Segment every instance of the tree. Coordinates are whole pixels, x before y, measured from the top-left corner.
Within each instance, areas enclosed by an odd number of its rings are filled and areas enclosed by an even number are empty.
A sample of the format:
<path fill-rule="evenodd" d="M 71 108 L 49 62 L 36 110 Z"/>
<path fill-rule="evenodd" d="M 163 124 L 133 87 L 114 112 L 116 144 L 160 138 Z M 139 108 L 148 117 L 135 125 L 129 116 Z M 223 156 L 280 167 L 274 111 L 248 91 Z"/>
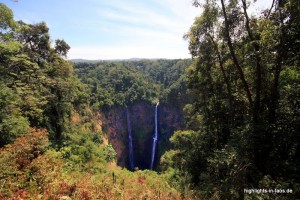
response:
<path fill-rule="evenodd" d="M 70 48 L 70 46 L 63 40 L 59 40 L 59 39 L 55 41 L 55 52 L 59 55 L 66 57 L 68 52 Z"/>
<path fill-rule="evenodd" d="M 82 104 L 88 104 L 89 95 L 86 86 L 79 81 L 73 74 L 73 69 L 70 63 L 64 59 L 70 47 L 64 40 L 56 40 L 54 49 L 51 46 L 51 42 L 48 28 L 45 22 L 34 24 L 27 24 L 21 21 L 14 21 L 12 11 L 3 4 L 0 4 L 1 14 L 0 25 L 0 82 L 3 89 L 1 96 L 1 102 L 7 102 L 3 104 L 3 110 L 7 110 L 0 118 L 1 136 L 2 138 L 1 145 L 12 142 L 15 137 L 25 132 L 28 126 L 48 128 L 49 136 L 52 140 L 62 144 L 63 140 L 68 137 L 64 134 L 68 132 L 69 125 L 68 121 L 71 111 Z M 11 94 L 7 97 L 4 97 L 5 94 Z"/>
<path fill-rule="evenodd" d="M 12 29 L 15 25 L 15 23 L 13 19 L 13 13 L 5 4 L 1 3 L 0 4 L 0 25 L 1 35 L 6 31 L 9 29 Z"/>
<path fill-rule="evenodd" d="M 200 17 L 196 18 L 194 23 L 185 37 L 189 42 L 189 49 L 194 61 L 188 71 L 188 85 L 196 97 L 194 102 L 185 107 L 189 128 L 196 132 L 191 141 L 202 141 L 188 149 L 183 146 L 176 147 L 177 152 L 187 154 L 200 155 L 200 157 L 194 156 L 191 160 L 187 159 L 185 164 L 175 161 L 173 166 L 180 171 L 198 179 L 190 179 L 187 184 L 192 183 L 192 186 L 200 191 L 215 191 L 211 195 L 205 192 L 205 198 L 217 195 L 222 198 L 244 198 L 243 188 L 264 183 L 267 176 L 279 184 L 284 183 L 296 188 L 299 181 L 297 162 L 298 163 L 299 134 L 295 134 L 300 128 L 294 120 L 298 120 L 299 106 L 298 96 L 299 92 L 298 82 L 294 78 L 299 75 L 298 41 L 294 39 L 299 38 L 298 24 L 299 4 L 295 0 L 279 1 L 274 1 L 270 9 L 265 10 L 259 15 L 250 16 L 248 11 L 251 3 L 245 0 L 239 1 L 209 0 L 201 4 L 203 11 Z M 196 163 L 205 163 L 197 168 Z M 193 5 L 201 5 L 196 0 Z M 207 154 L 203 154 L 203 149 L 207 150 Z M 194 170 L 184 167 L 188 165 Z M 293 170 L 288 166 L 294 166 Z M 290 99 L 285 98 L 290 95 Z"/>

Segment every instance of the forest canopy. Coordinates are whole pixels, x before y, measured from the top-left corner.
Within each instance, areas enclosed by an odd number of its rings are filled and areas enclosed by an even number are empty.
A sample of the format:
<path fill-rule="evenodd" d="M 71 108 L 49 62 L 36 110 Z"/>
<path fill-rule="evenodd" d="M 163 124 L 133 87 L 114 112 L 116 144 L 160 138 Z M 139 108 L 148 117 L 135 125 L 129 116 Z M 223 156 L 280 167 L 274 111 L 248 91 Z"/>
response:
<path fill-rule="evenodd" d="M 186 80 L 184 75 L 186 69 L 191 63 L 191 59 L 185 59 L 169 60 L 165 59 L 153 60 L 144 60 L 132 61 L 105 61 L 92 63 L 86 62 L 75 62 L 74 64 L 75 72 L 81 80 L 89 86 L 91 93 L 91 104 L 99 108 L 103 106 L 107 107 L 115 105 L 128 105 L 141 100 L 153 103 L 159 99 L 161 102 L 182 104 L 186 90 Z M 174 90 L 176 91 L 174 95 Z"/>

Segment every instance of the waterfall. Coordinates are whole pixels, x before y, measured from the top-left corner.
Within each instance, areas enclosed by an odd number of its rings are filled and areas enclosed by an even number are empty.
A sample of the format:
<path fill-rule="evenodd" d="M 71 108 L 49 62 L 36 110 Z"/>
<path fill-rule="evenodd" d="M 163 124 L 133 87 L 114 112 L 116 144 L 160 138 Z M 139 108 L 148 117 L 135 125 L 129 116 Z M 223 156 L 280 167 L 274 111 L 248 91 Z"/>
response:
<path fill-rule="evenodd" d="M 158 136 L 158 126 L 157 113 L 159 102 L 156 104 L 155 111 L 155 130 L 153 138 L 153 143 L 152 150 L 151 163 L 150 167 L 151 171 L 153 169 L 153 165 L 155 156 L 156 147 Z"/>
<path fill-rule="evenodd" d="M 134 168 L 133 153 L 132 137 L 131 123 L 130 121 L 129 112 L 127 107 L 126 105 L 126 109 L 127 125 L 128 132 L 129 152 L 129 164 L 130 170 L 133 170 Z"/>

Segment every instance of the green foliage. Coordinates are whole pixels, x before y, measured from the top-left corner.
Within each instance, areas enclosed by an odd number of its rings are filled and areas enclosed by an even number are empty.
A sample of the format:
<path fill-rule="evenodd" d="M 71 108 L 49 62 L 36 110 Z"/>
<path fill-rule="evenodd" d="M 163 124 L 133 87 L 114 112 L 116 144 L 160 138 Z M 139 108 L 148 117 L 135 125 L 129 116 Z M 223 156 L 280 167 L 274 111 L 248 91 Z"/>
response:
<path fill-rule="evenodd" d="M 171 103 L 175 102 L 180 105 L 180 99 L 188 100 L 185 95 L 185 80 L 183 74 L 186 68 L 192 61 L 187 59 L 188 60 L 154 60 L 128 61 L 89 63 L 74 63 L 75 71 L 83 82 L 89 85 L 92 94 L 91 98 L 91 102 L 94 108 L 105 108 L 115 105 L 123 105 L 130 104 L 136 101 L 142 100 L 150 102 L 157 101 L 158 98 L 167 103 Z M 180 85 L 181 87 L 175 88 Z"/>
<path fill-rule="evenodd" d="M 188 128 L 194 131 L 185 131 L 175 133 L 171 140 L 174 150 L 167 152 L 161 161 L 167 171 L 182 191 L 186 191 L 185 184 L 198 192 L 198 198 L 229 199 L 289 199 L 299 195 L 299 122 L 299 42 L 295 42 L 299 35 L 299 3 L 293 0 L 275 2 L 276 6 L 269 10 L 263 11 L 261 16 L 249 16 L 248 10 L 249 2 L 245 1 L 222 1 L 219 5 L 217 1 L 211 0 L 202 4 L 203 11 L 200 17 L 196 18 L 194 23 L 185 37 L 189 42 L 189 49 L 195 61 L 188 69 L 188 87 L 195 100 L 184 107 Z M 282 194 L 274 193 L 261 195 L 244 193 L 245 188 L 293 189 L 293 194 Z"/>
<path fill-rule="evenodd" d="M 11 142 L 15 136 L 27 131 L 29 125 L 31 126 L 46 127 L 49 131 L 51 140 L 56 141 L 55 146 L 61 145 L 66 137 L 62 132 L 68 132 L 69 127 L 68 123 L 71 111 L 80 107 L 84 104 L 88 104 L 89 98 L 87 87 L 78 80 L 73 74 L 73 68 L 70 63 L 62 58 L 67 53 L 70 48 L 64 40 L 56 40 L 55 48 L 51 48 L 51 42 L 49 34 L 49 30 L 45 22 L 34 24 L 27 24 L 21 21 L 15 22 L 17 28 L 7 28 L 8 24 L 3 29 L 0 36 L 0 56 L 1 92 L 0 96 L 1 100 L 1 107 L 5 112 L 0 116 L 1 138 L 1 145 Z M 7 7 L 1 4 L 1 9 L 6 9 L 7 11 L 3 12 L 1 20 L 7 24 L 7 20 L 13 20 L 11 12 Z"/>
<path fill-rule="evenodd" d="M 73 163 L 77 166 L 80 167 L 86 163 L 95 160 L 105 160 L 106 158 L 105 148 L 100 147 L 99 144 L 98 144 L 93 141 L 95 136 L 89 132 L 83 131 L 77 131 L 73 129 L 71 133 L 66 135 L 68 135 L 68 139 L 65 143 L 64 145 L 65 145 L 61 150 L 63 157 Z"/>
<path fill-rule="evenodd" d="M 3 118 L 0 127 L 1 137 L 1 141 L 3 141 L 5 143 L 9 143 L 13 141 L 16 137 L 21 135 L 27 132 L 29 128 L 29 123 L 27 119 L 21 116 L 10 116 L 6 118 Z"/>
<path fill-rule="evenodd" d="M 4 85 L 1 81 L 0 83 L 0 108 L 1 112 L 0 117 L 0 145 L 3 145 L 12 142 L 16 137 L 21 135 L 27 132 L 29 128 L 29 123 L 28 119 L 22 116 L 19 107 L 18 107 L 21 102 L 19 96 L 14 94 L 12 90 Z"/>
<path fill-rule="evenodd" d="M 55 51 L 58 55 L 65 56 L 67 55 L 68 51 L 70 48 L 70 46 L 63 40 L 56 40 L 55 43 Z"/>
<path fill-rule="evenodd" d="M 0 4 L 0 28 L 1 32 L 0 32 L 1 34 L 3 30 L 8 30 L 6 29 L 10 28 L 14 27 L 15 23 L 13 19 L 13 13 L 5 4 L 1 3 Z"/>
<path fill-rule="evenodd" d="M 113 145 L 108 144 L 110 145 L 106 145 L 104 149 L 105 160 L 108 162 L 111 162 L 115 160 L 117 154 L 116 153 L 112 146 Z"/>

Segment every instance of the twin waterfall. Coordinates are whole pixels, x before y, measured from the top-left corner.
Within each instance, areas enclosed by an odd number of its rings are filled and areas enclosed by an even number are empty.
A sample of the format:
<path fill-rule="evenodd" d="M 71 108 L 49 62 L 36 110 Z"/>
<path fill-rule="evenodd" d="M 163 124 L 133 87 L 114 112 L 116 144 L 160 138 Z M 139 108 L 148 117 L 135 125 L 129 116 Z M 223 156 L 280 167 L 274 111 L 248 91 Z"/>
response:
<path fill-rule="evenodd" d="M 134 164 L 133 151 L 132 133 L 130 118 L 129 113 L 127 106 L 126 107 L 126 112 L 127 124 L 128 134 L 129 158 L 129 166 L 131 171 L 133 171 L 135 166 Z M 151 161 L 150 168 L 152 171 L 155 158 L 156 148 L 158 137 L 158 114 L 157 114 L 159 103 L 157 103 L 155 109 L 155 129 L 153 138 L 153 142 L 151 156 Z"/>
<path fill-rule="evenodd" d="M 155 130 L 153 138 L 152 152 L 151 159 L 151 163 L 150 168 L 152 171 L 153 167 L 154 159 L 155 157 L 156 147 L 158 136 L 158 127 L 157 112 L 159 103 L 157 103 L 155 109 Z"/>

